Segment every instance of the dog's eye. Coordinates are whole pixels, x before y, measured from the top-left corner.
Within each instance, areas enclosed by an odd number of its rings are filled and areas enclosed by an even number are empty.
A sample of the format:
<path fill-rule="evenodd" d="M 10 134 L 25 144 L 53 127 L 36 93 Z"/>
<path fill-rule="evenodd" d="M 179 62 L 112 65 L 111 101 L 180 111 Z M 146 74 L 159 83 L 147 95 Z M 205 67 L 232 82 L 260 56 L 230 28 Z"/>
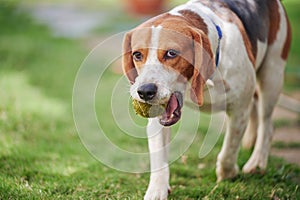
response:
<path fill-rule="evenodd" d="M 132 56 L 133 54 L 133 59 L 136 61 L 141 61 L 143 58 L 143 56 L 141 52 L 135 51 L 137 52 L 133 52 Z"/>
<path fill-rule="evenodd" d="M 169 50 L 167 50 L 164 57 L 165 59 L 169 59 L 177 57 L 177 55 L 180 53 L 178 51 L 171 49 Z"/>

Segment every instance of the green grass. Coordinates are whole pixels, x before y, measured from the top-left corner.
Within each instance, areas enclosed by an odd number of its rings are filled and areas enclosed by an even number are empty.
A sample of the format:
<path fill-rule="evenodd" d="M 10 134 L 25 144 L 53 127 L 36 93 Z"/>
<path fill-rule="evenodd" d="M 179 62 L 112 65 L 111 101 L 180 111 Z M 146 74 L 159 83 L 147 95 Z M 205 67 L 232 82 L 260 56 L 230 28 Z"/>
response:
<path fill-rule="evenodd" d="M 147 187 L 149 174 L 136 174 L 120 172 L 105 166 L 91 157 L 81 143 L 76 131 L 73 120 L 71 106 L 73 83 L 79 66 L 87 54 L 80 42 L 72 40 L 59 38 L 53 38 L 45 27 L 34 24 L 30 18 L 16 9 L 14 3 L 0 3 L 0 153 L 0 199 L 141 199 Z M 185 154 L 187 158 L 186 163 L 177 160 L 171 166 L 171 180 L 172 192 L 169 199 L 298 199 L 300 195 L 299 187 L 300 181 L 300 167 L 287 163 L 280 159 L 271 156 L 268 171 L 264 174 L 245 175 L 241 174 L 236 179 L 216 184 L 215 168 L 216 156 L 220 149 L 222 143 L 220 139 L 210 155 L 202 160 L 198 158 L 199 145 L 203 138 L 202 132 L 206 127 L 204 122 L 199 129 L 199 133 L 191 147 Z M 121 137 L 118 129 L 112 120 L 111 115 L 100 119 L 106 131 L 110 132 L 109 138 L 119 143 L 123 147 L 136 145 L 138 149 L 147 149 L 146 139 L 129 145 L 128 140 Z M 111 90 L 111 84 L 120 77 L 108 70 L 103 80 L 102 96 L 109 95 Z M 97 97 L 97 110 L 104 113 L 109 111 L 108 100 Z M 240 167 L 246 162 L 251 152 L 241 150 L 238 163 Z M 298 45 L 294 44 L 291 57 L 295 65 L 300 63 L 297 60 Z M 297 21 L 297 12 L 293 11 L 292 17 Z M 295 8 L 291 4 L 288 10 Z M 205 168 L 198 169 L 199 164 Z"/>
<path fill-rule="evenodd" d="M 299 90 L 300 74 L 300 48 L 299 46 L 300 42 L 300 38 L 298 37 L 300 34 L 300 29 L 299 12 L 300 3 L 299 1 L 289 0 L 284 0 L 283 3 L 286 9 L 288 16 L 290 19 L 290 21 L 292 29 L 292 41 L 291 48 L 287 65 L 286 69 L 285 84 L 284 88 L 287 92 L 297 90 Z"/>
<path fill-rule="evenodd" d="M 289 143 L 278 141 L 279 142 L 275 142 L 272 144 L 272 148 L 273 147 L 281 149 L 287 149 L 287 148 L 289 149 L 294 148 L 299 149 L 300 147 L 300 142 L 289 142 Z"/>

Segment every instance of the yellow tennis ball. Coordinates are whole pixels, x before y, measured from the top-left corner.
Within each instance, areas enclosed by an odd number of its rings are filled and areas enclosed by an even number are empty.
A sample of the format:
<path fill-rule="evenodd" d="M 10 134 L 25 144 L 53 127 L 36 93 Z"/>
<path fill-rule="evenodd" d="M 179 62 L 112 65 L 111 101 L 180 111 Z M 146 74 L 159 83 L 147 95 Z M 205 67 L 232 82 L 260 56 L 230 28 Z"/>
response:
<path fill-rule="evenodd" d="M 146 103 L 138 101 L 135 99 L 132 100 L 133 107 L 137 115 L 139 115 L 146 118 L 151 118 L 156 117 L 162 114 L 164 114 L 163 113 L 165 109 L 165 105 L 153 105 Z"/>

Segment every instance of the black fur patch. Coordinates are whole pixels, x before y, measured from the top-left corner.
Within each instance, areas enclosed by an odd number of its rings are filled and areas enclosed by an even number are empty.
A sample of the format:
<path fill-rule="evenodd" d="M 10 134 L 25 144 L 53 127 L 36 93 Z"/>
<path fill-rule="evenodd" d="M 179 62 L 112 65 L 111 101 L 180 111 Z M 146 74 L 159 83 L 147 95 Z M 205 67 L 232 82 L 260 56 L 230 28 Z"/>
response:
<path fill-rule="evenodd" d="M 225 3 L 240 19 L 242 22 L 244 26 L 250 41 L 253 49 L 252 52 L 254 52 L 254 57 L 256 57 L 257 49 L 257 40 L 259 40 L 265 43 L 268 37 L 269 27 L 269 21 L 268 4 L 270 0 L 251 0 L 254 2 L 251 4 L 245 0 L 219 0 L 219 2 Z"/>

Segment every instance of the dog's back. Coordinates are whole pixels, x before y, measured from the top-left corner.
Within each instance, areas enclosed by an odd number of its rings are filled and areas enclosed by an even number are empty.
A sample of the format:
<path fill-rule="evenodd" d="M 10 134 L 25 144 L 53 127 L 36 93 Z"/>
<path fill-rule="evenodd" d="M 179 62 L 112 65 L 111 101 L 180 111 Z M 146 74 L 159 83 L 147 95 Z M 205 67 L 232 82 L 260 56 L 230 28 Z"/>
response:
<path fill-rule="evenodd" d="M 291 40 L 291 28 L 283 6 L 279 0 L 193 0 L 188 2 L 195 5 L 200 4 L 210 9 L 222 19 L 236 24 L 239 28 L 241 32 L 245 31 L 250 44 L 250 50 L 253 57 L 253 61 L 255 61 L 255 69 L 259 68 L 267 52 L 267 48 L 260 49 L 262 45 L 258 44 L 259 43 L 269 45 L 276 43 L 282 43 L 275 40 L 280 40 L 284 39 L 283 48 L 278 44 L 277 48 L 280 48 L 281 52 L 281 59 L 286 60 L 289 52 Z"/>

